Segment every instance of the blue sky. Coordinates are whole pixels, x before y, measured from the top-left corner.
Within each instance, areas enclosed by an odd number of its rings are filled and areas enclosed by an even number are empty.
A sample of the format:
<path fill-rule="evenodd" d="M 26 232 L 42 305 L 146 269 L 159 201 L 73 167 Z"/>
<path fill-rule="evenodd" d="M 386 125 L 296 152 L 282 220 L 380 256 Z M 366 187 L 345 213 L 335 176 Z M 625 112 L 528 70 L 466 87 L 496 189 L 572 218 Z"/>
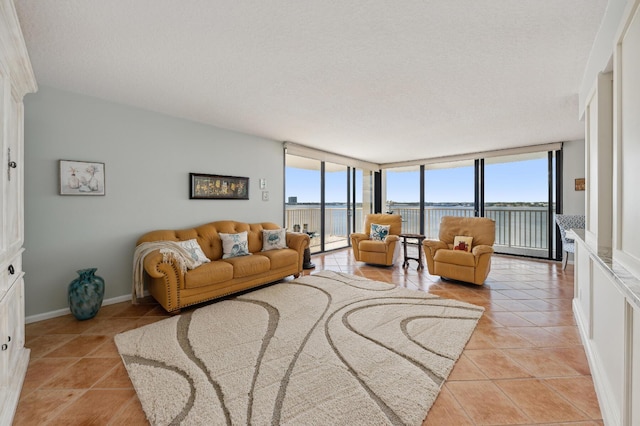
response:
<path fill-rule="evenodd" d="M 485 202 L 511 201 L 516 202 L 546 202 L 548 198 L 547 191 L 547 158 L 485 165 Z M 425 198 L 427 202 L 473 202 L 474 180 L 473 166 L 446 169 L 428 170 L 426 174 L 426 193 Z M 320 171 L 286 168 L 286 197 L 297 196 L 299 202 L 320 202 Z M 411 172 L 397 172 L 389 171 L 387 175 L 387 199 L 397 202 L 419 202 L 419 171 Z M 346 202 L 346 172 L 327 173 L 326 182 L 327 191 L 326 202 Z M 358 201 L 361 201 L 361 183 L 357 189 Z M 357 181 L 362 181 L 360 172 Z"/>

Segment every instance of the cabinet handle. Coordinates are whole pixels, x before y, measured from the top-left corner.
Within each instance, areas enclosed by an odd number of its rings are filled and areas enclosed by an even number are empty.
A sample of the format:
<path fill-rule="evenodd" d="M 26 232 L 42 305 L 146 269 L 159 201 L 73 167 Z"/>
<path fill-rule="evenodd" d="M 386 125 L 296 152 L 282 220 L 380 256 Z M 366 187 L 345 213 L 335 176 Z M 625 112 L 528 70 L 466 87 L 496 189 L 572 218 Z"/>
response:
<path fill-rule="evenodd" d="M 12 275 L 15 273 L 15 269 L 14 269 L 13 265 L 9 265 L 8 270 L 9 274 Z"/>
<path fill-rule="evenodd" d="M 7 344 L 3 344 L 1 348 L 2 351 L 6 351 L 8 349 L 8 345 Z"/>
<path fill-rule="evenodd" d="M 12 149 L 8 148 L 8 159 L 7 178 L 9 182 L 11 179 L 11 169 L 13 169 L 17 168 L 17 164 L 16 162 L 11 160 L 11 150 Z"/>

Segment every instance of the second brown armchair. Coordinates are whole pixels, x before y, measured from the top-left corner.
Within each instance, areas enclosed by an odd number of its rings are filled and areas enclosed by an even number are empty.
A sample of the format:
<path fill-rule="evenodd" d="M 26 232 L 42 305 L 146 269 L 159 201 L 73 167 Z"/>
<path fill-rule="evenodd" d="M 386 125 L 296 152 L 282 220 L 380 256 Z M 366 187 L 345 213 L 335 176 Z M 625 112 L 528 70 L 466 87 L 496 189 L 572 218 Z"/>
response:
<path fill-rule="evenodd" d="M 495 221 L 488 218 L 445 216 L 441 219 L 439 235 L 439 240 L 425 240 L 423 243 L 429 274 L 480 285 L 484 283 L 490 270 L 491 260 L 495 238 Z M 465 242 L 463 237 L 471 237 L 472 240 Z"/>
<path fill-rule="evenodd" d="M 398 242 L 402 227 L 402 219 L 400 215 L 388 214 L 367 214 L 365 218 L 363 233 L 353 233 L 350 235 L 353 252 L 356 260 L 368 263 L 389 266 L 393 265 L 396 259 L 397 253 Z M 389 226 L 388 235 L 384 238 L 380 240 L 373 240 L 371 237 L 371 228 L 372 224 Z"/>

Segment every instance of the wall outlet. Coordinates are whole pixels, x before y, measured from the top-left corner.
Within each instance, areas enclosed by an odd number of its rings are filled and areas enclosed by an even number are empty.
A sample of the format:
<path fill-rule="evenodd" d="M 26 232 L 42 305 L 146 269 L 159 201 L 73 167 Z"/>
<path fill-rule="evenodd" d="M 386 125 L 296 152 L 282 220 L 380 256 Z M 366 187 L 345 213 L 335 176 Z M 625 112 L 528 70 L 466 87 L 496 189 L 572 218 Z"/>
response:
<path fill-rule="evenodd" d="M 262 200 L 265 201 L 269 201 L 269 191 L 262 191 Z"/>

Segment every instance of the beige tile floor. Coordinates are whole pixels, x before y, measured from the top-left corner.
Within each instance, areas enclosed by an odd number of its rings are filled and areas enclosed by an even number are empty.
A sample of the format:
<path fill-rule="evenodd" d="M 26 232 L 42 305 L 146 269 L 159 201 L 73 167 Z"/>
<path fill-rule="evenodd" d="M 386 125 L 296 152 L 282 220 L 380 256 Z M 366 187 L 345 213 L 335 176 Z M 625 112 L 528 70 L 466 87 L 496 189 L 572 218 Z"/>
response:
<path fill-rule="evenodd" d="M 483 306 L 486 311 L 425 421 L 424 425 L 479 425 L 542 424 L 603 425 L 588 365 L 572 313 L 573 269 L 570 264 L 564 272 L 559 263 L 494 255 L 491 273 L 484 287 L 444 281 L 423 271 L 416 271 L 416 261 L 410 261 L 409 269 L 402 269 L 399 261 L 395 267 L 377 267 L 355 262 L 349 249 L 312 256 L 316 271 L 326 269 L 350 273 Z M 163 319 L 167 314 L 150 299 L 135 307 L 127 302 L 103 307 L 94 319 L 80 322 L 69 315 L 26 325 L 26 346 L 31 348 L 31 359 L 14 421 L 15 425 L 139 425 L 148 424 L 113 342 L 114 334 Z"/>

